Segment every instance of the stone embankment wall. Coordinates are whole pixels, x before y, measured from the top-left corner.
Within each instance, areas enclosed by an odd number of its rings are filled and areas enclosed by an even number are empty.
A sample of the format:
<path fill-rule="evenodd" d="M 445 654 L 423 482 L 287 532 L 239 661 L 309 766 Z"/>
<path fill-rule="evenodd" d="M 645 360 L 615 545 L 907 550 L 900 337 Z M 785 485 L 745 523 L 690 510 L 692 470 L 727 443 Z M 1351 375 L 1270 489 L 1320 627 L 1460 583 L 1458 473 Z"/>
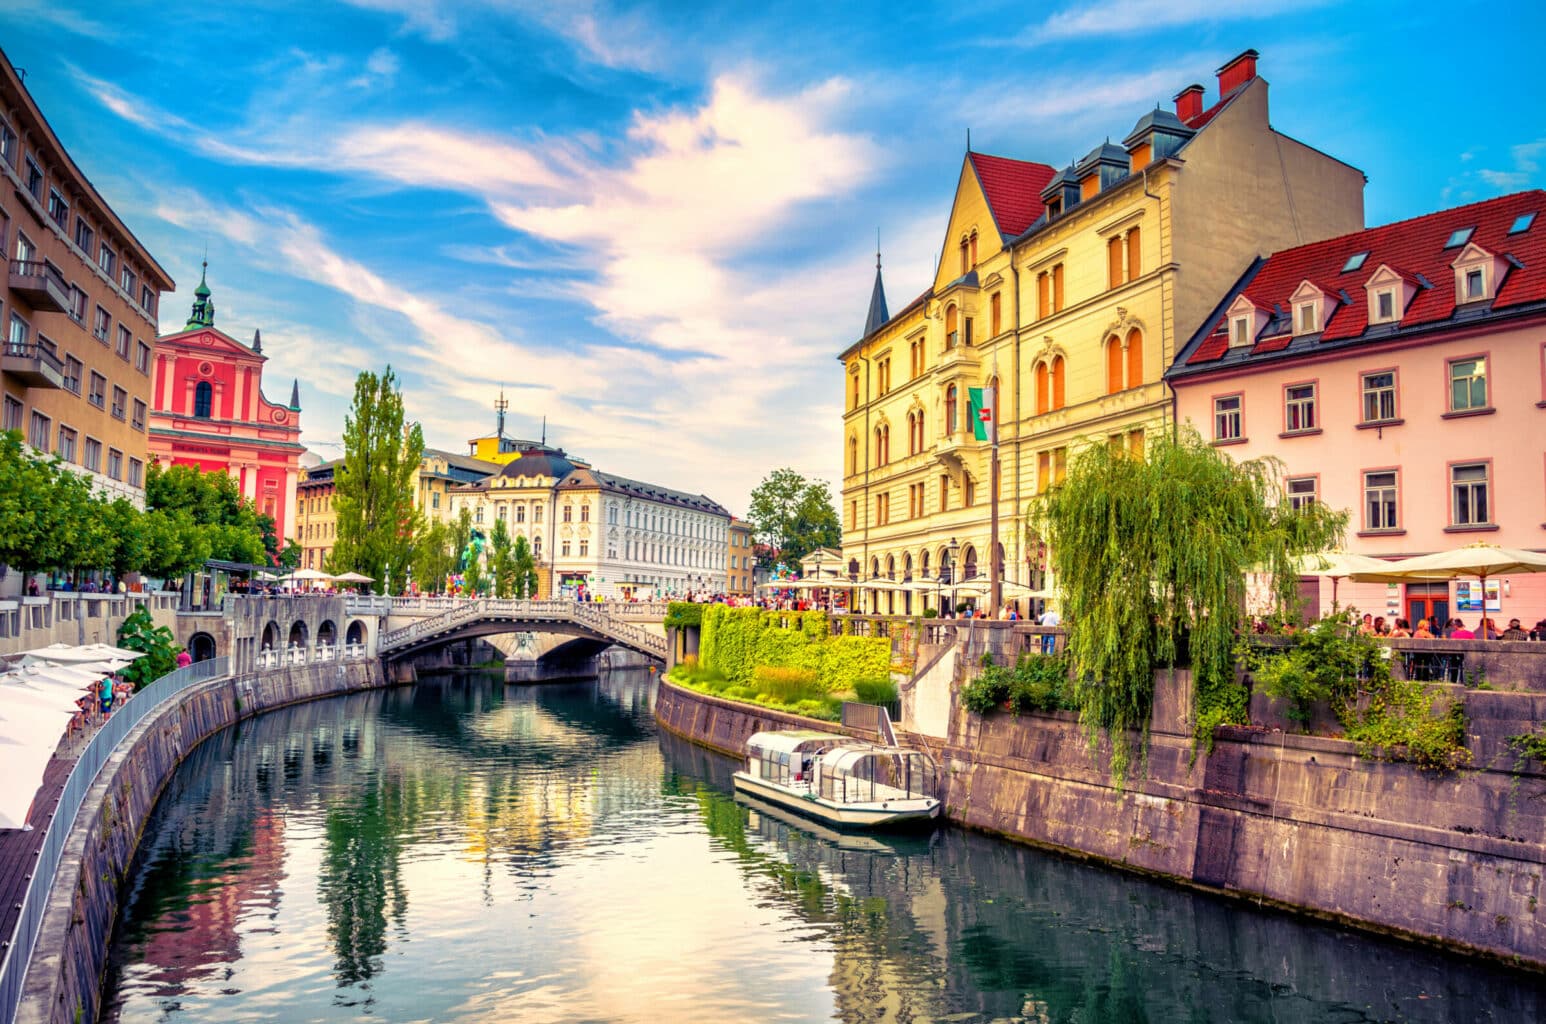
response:
<path fill-rule="evenodd" d="M 1246 729 L 1221 728 L 1212 751 L 1194 750 L 1186 715 L 1190 689 L 1184 677 L 1161 688 L 1145 771 L 1118 788 L 1106 768 L 1105 751 L 1092 751 L 1073 714 L 976 716 L 952 703 L 945 737 L 903 734 L 903 741 L 928 750 L 941 762 L 946 817 L 953 822 L 1185 884 L 1546 970 L 1546 912 L 1539 909 L 1546 858 L 1546 777 L 1540 766 L 1478 760 L 1476 768 L 1433 774 L 1402 764 L 1361 758 L 1349 741 Z M 758 729 L 822 726 L 826 724 L 702 695 L 662 681 L 655 714 L 666 729 L 726 753 L 743 756 L 745 739 Z"/>
<path fill-rule="evenodd" d="M 187 691 L 141 723 L 102 770 L 76 820 L 51 895 L 37 948 L 27 974 L 17 1024 L 88 1024 L 97 1018 L 101 979 L 128 872 L 145 822 L 174 769 L 200 741 L 237 721 L 284 705 L 384 685 L 380 663 L 372 658 L 272 670 L 214 680 Z"/>

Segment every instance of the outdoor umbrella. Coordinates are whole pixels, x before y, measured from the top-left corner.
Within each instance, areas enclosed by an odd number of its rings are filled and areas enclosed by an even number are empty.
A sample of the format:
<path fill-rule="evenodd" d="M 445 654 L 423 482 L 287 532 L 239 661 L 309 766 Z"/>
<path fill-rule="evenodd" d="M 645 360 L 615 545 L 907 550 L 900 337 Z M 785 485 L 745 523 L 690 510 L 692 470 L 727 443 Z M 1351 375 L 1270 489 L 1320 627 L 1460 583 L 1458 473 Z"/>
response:
<path fill-rule="evenodd" d="M 18 829 L 24 826 L 28 810 L 42 781 L 45 768 L 55 752 L 65 725 L 77 710 L 73 707 L 42 707 L 33 703 L 7 699 L 0 707 L 0 777 L 8 780 L 0 789 L 0 829 Z"/>
<path fill-rule="evenodd" d="M 1477 543 L 1459 548 L 1406 559 L 1387 564 L 1384 576 L 1410 580 L 1443 580 L 1476 577 L 1480 580 L 1482 596 L 1482 617 L 1486 618 L 1486 581 L 1489 577 L 1504 574 L 1546 572 L 1546 554 L 1520 549 L 1505 548 L 1485 543 Z M 1355 573 L 1352 578 L 1357 581 L 1364 580 L 1364 575 Z"/>
<path fill-rule="evenodd" d="M 1387 560 L 1339 550 L 1305 554 L 1298 559 L 1298 569 L 1302 575 L 1312 575 L 1330 578 L 1333 584 L 1333 612 L 1337 607 L 1337 591 L 1339 582 L 1345 578 L 1352 578 L 1358 582 L 1398 582 L 1407 578 L 1391 572 L 1396 563 Z"/>
<path fill-rule="evenodd" d="M 364 583 L 374 582 L 374 578 L 366 575 L 351 571 L 343 574 L 329 577 L 337 582 Z"/>
<path fill-rule="evenodd" d="M 296 581 L 319 581 L 336 579 L 335 577 L 323 572 L 314 569 L 306 568 L 293 571 L 287 578 Z"/>

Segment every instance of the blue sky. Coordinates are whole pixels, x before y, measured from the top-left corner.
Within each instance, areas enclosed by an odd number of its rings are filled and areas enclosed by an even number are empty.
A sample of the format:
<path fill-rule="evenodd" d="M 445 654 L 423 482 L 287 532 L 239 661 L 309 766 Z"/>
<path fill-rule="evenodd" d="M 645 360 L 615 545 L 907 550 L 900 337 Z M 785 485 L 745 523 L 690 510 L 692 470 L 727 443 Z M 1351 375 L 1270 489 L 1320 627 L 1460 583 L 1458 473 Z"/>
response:
<path fill-rule="evenodd" d="M 3 0 L 0 41 L 73 156 L 180 285 L 162 304 L 163 331 L 182 326 L 206 244 L 220 327 L 243 340 L 263 329 L 269 397 L 281 399 L 301 376 L 304 438 L 321 456 L 334 458 L 356 371 L 392 363 L 431 445 L 456 451 L 493 425 L 492 401 L 502 386 L 511 400 L 510 433 L 535 437 L 546 415 L 549 439 L 604 469 L 710 495 L 740 514 L 759 478 L 783 464 L 839 485 L 841 376 L 834 357 L 857 337 L 868 302 L 878 226 L 893 309 L 922 290 L 931 277 L 969 128 L 974 149 L 1059 165 L 1128 130 L 1140 114 L 1195 80 L 1216 96 L 1215 68 L 1247 46 L 1259 49 L 1275 127 L 1366 171 L 1370 225 L 1546 183 L 1546 105 L 1539 99 L 1542 5 L 1090 0 L 1081 4 L 725 4 L 405 0 L 226 3 Z"/>

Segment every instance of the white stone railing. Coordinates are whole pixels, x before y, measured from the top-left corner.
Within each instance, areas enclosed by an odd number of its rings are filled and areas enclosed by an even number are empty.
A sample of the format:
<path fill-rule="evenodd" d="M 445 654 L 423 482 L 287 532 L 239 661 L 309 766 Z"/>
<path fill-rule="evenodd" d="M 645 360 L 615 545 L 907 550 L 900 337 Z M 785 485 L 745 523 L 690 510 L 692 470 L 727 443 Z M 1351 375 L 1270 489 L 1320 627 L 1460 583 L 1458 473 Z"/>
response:
<path fill-rule="evenodd" d="M 462 626 L 485 620 L 509 620 L 523 624 L 545 622 L 578 625 L 606 639 L 629 646 L 655 657 L 665 658 L 666 639 L 612 614 L 607 604 L 580 603 L 566 600 L 508 600 L 485 598 L 458 600 L 447 610 L 404 627 L 381 634 L 377 648 L 384 654 L 421 640 L 441 636 Z"/>

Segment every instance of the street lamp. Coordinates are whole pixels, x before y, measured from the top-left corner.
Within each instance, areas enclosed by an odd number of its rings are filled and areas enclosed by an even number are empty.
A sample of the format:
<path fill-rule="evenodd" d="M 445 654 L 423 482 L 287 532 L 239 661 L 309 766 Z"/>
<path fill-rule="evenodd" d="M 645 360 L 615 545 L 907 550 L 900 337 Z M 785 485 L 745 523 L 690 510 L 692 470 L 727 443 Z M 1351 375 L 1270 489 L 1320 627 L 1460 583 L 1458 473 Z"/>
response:
<path fill-rule="evenodd" d="M 948 581 L 951 586 L 951 597 L 950 610 L 953 617 L 955 613 L 957 604 L 956 600 L 955 577 L 954 568 L 959 556 L 960 546 L 956 538 L 952 537 L 949 542 L 942 563 L 942 571 L 949 571 Z"/>
<path fill-rule="evenodd" d="M 822 551 L 819 547 L 814 554 L 814 561 L 818 586 L 822 580 L 821 569 L 821 565 L 823 557 Z M 817 597 L 818 605 L 820 605 L 820 598 Z"/>

